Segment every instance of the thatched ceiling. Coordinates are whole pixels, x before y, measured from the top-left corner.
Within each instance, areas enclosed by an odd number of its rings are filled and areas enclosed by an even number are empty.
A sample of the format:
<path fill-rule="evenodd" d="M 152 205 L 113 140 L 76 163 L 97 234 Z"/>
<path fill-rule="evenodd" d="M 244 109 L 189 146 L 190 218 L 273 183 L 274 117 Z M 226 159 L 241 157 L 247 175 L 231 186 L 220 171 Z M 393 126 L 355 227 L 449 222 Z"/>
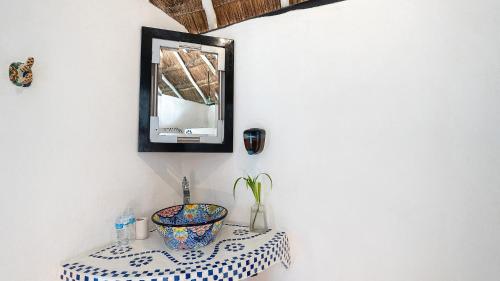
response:
<path fill-rule="evenodd" d="M 261 16 L 283 12 L 295 9 L 300 9 L 333 3 L 342 0 L 290 0 L 286 1 L 276 0 L 150 0 L 150 2 L 183 25 L 191 33 L 203 33 L 208 31 L 244 21 L 245 20 Z"/>

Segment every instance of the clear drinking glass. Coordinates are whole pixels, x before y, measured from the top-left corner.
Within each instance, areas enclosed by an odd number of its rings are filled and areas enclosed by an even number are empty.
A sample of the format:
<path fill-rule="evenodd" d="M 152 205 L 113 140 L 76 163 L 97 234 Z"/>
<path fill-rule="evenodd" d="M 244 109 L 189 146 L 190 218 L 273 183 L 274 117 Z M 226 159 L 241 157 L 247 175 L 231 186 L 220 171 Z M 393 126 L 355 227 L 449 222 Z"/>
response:
<path fill-rule="evenodd" d="M 252 232 L 263 233 L 268 230 L 268 227 L 266 213 L 265 208 L 263 204 L 256 203 L 256 204 L 251 207 L 250 226 L 250 231 Z"/>

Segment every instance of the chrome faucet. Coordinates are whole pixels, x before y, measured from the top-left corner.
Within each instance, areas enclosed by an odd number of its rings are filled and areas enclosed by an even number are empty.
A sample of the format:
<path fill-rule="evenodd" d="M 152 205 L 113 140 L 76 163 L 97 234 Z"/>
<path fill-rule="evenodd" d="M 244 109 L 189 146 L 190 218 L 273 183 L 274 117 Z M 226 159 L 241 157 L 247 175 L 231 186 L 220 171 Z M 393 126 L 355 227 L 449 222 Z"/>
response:
<path fill-rule="evenodd" d="M 189 204 L 190 202 L 190 194 L 189 183 L 186 177 L 183 177 L 182 183 L 183 195 L 183 204 Z"/>

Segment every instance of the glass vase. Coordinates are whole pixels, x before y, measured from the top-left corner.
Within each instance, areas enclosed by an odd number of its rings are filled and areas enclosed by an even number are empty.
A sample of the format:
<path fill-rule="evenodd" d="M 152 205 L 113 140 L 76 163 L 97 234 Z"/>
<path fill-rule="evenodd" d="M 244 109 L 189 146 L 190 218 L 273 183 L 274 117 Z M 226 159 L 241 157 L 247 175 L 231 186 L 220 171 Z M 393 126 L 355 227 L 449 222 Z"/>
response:
<path fill-rule="evenodd" d="M 266 214 L 265 208 L 263 204 L 256 203 L 251 207 L 250 224 L 250 230 L 251 232 L 262 233 L 266 232 L 268 229 L 267 219 Z"/>

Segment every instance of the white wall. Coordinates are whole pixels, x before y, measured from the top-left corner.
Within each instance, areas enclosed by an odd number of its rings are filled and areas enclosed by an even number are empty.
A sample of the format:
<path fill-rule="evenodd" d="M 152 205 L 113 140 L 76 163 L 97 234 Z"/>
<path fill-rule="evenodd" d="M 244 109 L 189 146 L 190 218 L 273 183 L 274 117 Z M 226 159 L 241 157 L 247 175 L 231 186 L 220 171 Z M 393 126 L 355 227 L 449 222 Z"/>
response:
<path fill-rule="evenodd" d="M 33 1 L 0 1 L 0 104 L 0 211 L 4 222 L 0 229 L 0 280 L 39 281 L 59 280 L 58 274 L 59 264 L 62 260 L 110 241 L 114 219 L 127 204 L 132 204 L 143 216 L 163 206 L 180 202 L 180 183 L 174 183 L 174 175 L 167 178 L 151 167 L 151 163 L 137 152 L 138 100 L 140 52 L 140 29 L 141 25 L 180 30 L 184 29 L 145 0 Z M 23 90 L 12 85 L 7 74 L 9 63 L 24 59 L 28 56 L 35 56 L 34 81 L 31 87 Z"/>
<path fill-rule="evenodd" d="M 160 128 L 178 128 L 183 130 L 189 128 L 212 128 L 216 127 L 217 116 L 217 105 L 212 105 L 208 106 L 203 104 L 166 95 L 162 95 L 158 97 L 158 110 L 159 124 Z"/>
<path fill-rule="evenodd" d="M 6 77 L 0 80 L 0 185 L 2 189 L 0 211 L 10 219 L 9 231 L 1 231 L 5 247 L 0 254 L 1 278 L 13 280 L 51 280 L 59 260 L 109 239 L 107 226 L 123 204 L 135 198 L 136 206 L 145 212 L 178 199 L 171 188 L 176 177 L 186 174 L 193 178 L 193 198 L 215 201 L 230 207 L 232 221 L 247 221 L 251 195 L 240 189 L 235 203 L 230 192 L 233 179 L 247 171 L 266 171 L 272 173 L 276 185 L 267 200 L 275 225 L 288 231 L 292 242 L 294 262 L 289 272 L 276 267 L 256 280 L 435 281 L 500 280 L 500 109 L 500 32 L 500 3 L 492 0 L 348 1 L 314 9 L 250 21 L 212 33 L 236 40 L 235 76 L 235 154 L 137 154 L 136 145 L 139 66 L 139 26 L 144 24 L 173 29 L 181 29 L 142 1 L 123 1 L 37 1 L 0 3 L 0 66 L 33 54 L 37 60 L 34 87 L 21 91 L 12 87 Z M 241 139 L 243 129 L 262 126 L 268 132 L 267 146 L 262 155 L 246 156 Z M 13 16 L 22 14 L 25 7 L 23 21 L 16 21 Z M 32 270 L 21 269 L 29 262 Z M 36 126 L 24 126 L 36 120 Z"/>
<path fill-rule="evenodd" d="M 500 280 L 500 1 L 478 1 L 448 0 L 434 1 L 358 0 L 339 3 L 319 8 L 245 22 L 211 34 L 235 39 L 235 79 L 236 153 L 230 156 L 195 155 L 170 157 L 165 163 L 184 159 L 182 171 L 195 171 L 198 187 L 219 189 L 218 202 L 233 206 L 230 192 L 232 180 L 246 170 L 271 172 L 276 185 L 268 199 L 276 225 L 288 230 L 292 239 L 294 265 L 288 273 L 276 268 L 258 280 L 431 281 Z M 267 146 L 261 156 L 246 157 L 240 136 L 243 130 L 253 126 L 266 128 L 268 135 Z M 247 220 L 251 195 L 241 189 L 230 219 Z"/>

